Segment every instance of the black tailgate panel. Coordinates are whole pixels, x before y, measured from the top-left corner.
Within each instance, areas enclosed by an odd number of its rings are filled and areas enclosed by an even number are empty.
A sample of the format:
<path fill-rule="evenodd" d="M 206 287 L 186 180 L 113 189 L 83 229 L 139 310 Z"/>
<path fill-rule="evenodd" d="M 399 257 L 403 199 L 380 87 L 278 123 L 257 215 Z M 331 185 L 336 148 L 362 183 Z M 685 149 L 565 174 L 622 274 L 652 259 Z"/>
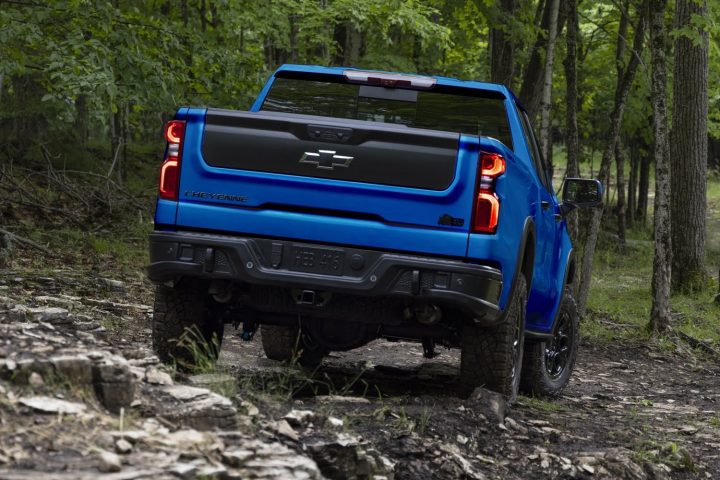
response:
<path fill-rule="evenodd" d="M 216 167 L 275 173 L 433 190 L 444 190 L 449 187 L 455 176 L 459 137 L 457 133 L 415 129 L 397 125 L 322 117 L 266 112 L 258 113 L 216 109 L 208 109 L 202 147 L 202 153 L 206 164 Z"/>

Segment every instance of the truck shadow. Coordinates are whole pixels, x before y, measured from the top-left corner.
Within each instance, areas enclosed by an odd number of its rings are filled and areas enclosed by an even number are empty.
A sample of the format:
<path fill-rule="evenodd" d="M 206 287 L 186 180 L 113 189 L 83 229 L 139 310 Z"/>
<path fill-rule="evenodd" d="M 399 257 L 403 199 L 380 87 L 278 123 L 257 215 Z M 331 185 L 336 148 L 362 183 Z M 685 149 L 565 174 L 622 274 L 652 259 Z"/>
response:
<path fill-rule="evenodd" d="M 430 359 L 423 358 L 421 346 L 413 343 L 377 341 L 359 349 L 348 352 L 333 352 L 314 368 L 300 366 L 296 363 L 286 363 L 270 360 L 264 357 L 259 341 L 244 342 L 234 335 L 226 337 L 218 365 L 236 375 L 241 388 L 257 389 L 294 398 L 306 398 L 321 395 L 348 395 L 374 398 L 392 396 L 462 396 L 459 378 L 459 351 L 442 350 L 436 358 Z"/>

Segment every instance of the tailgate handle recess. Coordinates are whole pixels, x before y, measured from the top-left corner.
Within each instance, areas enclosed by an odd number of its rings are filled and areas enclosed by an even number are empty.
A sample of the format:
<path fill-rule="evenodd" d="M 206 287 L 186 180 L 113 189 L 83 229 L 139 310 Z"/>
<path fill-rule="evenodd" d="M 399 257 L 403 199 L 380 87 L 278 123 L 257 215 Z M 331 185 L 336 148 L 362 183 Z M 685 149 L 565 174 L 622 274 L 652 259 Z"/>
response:
<path fill-rule="evenodd" d="M 319 125 L 308 125 L 307 130 L 309 137 L 314 140 L 345 143 L 352 137 L 353 131 L 351 128 L 334 127 Z"/>

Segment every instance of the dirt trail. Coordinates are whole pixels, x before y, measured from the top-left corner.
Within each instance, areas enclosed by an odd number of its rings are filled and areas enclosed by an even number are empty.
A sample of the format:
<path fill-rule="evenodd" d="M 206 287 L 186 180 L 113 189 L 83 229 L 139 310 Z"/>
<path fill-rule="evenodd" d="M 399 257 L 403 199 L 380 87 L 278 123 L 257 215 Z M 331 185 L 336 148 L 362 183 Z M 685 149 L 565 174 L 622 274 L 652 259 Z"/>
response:
<path fill-rule="evenodd" d="M 353 430 L 361 434 L 397 463 L 396 478 L 448 478 L 436 460 L 444 449 L 457 450 L 478 472 L 492 478 L 546 478 L 596 476 L 606 470 L 610 478 L 664 478 L 720 478 L 720 367 L 641 346 L 617 345 L 598 346 L 584 343 L 580 352 L 576 372 L 569 387 L 561 398 L 551 403 L 524 398 L 507 412 L 508 417 L 502 427 L 497 427 L 491 418 L 482 418 L 482 408 L 459 396 L 457 390 L 459 351 L 443 350 L 440 356 L 431 360 L 424 359 L 419 345 L 378 341 L 356 351 L 333 354 L 312 376 L 318 380 L 314 387 L 319 392 L 348 389 L 365 395 L 369 403 L 347 407 L 340 413 L 350 419 Z M 274 371 L 275 363 L 263 358 L 258 341 L 243 342 L 231 334 L 220 361 L 242 378 Z M 304 407 L 319 405 L 311 396 L 302 399 Z"/>
<path fill-rule="evenodd" d="M 139 281 L 104 281 L 66 269 L 42 276 L 10 271 L 0 272 L 0 338 L 0 361 L 6 370 L 13 364 L 35 366 L 46 381 L 34 387 L 29 376 L 0 375 L 0 431 L 9 433 L 0 440 L 0 478 L 33 478 L 41 472 L 56 472 L 55 478 L 96 478 L 102 465 L 96 449 L 118 449 L 118 419 L 81 389 L 48 380 L 44 369 L 72 349 L 91 348 L 98 353 L 78 363 L 96 369 L 103 358 L 136 377 L 135 398 L 126 410 L 126 423 L 136 430 L 138 445 L 129 453 L 121 453 L 115 478 L 161 478 L 189 478 L 210 474 L 211 478 L 242 478 L 263 472 L 264 478 L 373 478 L 382 479 L 469 478 L 480 479 L 615 478 L 633 479 L 720 478 L 720 366 L 691 356 L 638 345 L 616 344 L 601 346 L 583 343 L 573 381 L 560 399 L 550 402 L 523 397 L 506 412 L 486 391 L 481 399 L 458 394 L 459 351 L 443 350 L 432 360 L 423 359 L 420 345 L 379 341 L 352 352 L 331 354 L 315 372 L 307 372 L 264 359 L 259 338 L 244 343 L 232 327 L 227 327 L 218 372 L 192 377 L 177 376 L 174 383 L 207 386 L 228 398 L 178 387 L 161 371 L 149 353 L 150 284 Z M 36 394 L 80 403 L 93 420 L 69 421 L 25 405 Z M 204 442 L 203 449 L 183 441 L 189 438 Z M 97 391 L 97 379 L 88 377 L 86 382 Z M 18 350 L 18 337 L 28 346 Z M 189 433 L 200 428 L 210 433 Z M 59 440 L 47 442 L 61 431 Z"/>

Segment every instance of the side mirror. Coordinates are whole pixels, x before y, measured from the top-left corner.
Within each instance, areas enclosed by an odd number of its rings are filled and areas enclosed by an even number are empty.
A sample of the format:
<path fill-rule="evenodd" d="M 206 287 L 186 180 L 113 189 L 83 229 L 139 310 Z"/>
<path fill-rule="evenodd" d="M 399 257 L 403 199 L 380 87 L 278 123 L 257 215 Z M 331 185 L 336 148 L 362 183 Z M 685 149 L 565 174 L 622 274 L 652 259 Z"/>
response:
<path fill-rule="evenodd" d="M 592 208 L 601 204 L 603 199 L 603 187 L 600 181 L 595 179 L 567 178 L 564 182 L 562 196 L 561 212 L 564 216 L 575 208 Z"/>

